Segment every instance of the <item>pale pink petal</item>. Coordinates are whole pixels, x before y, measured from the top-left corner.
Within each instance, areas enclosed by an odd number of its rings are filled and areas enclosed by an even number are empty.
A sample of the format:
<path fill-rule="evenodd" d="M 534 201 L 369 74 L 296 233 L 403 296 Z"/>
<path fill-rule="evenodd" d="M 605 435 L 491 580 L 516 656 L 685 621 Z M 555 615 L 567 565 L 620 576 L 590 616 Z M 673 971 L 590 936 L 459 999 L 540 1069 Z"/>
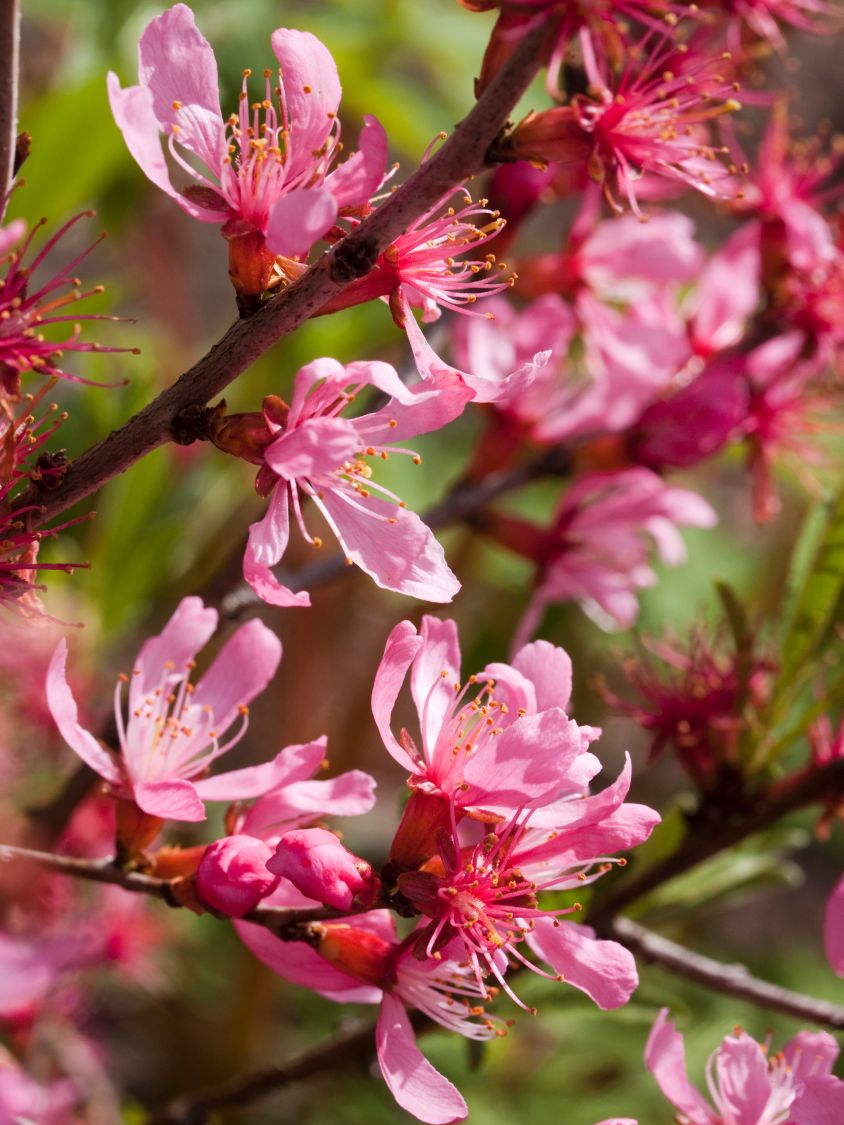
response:
<path fill-rule="evenodd" d="M 296 593 L 279 582 L 272 573 L 271 568 L 279 562 L 286 548 L 289 536 L 289 525 L 287 485 L 280 482 L 273 491 L 269 501 L 267 512 L 262 520 L 251 525 L 243 563 L 243 575 L 248 584 L 261 599 L 269 604 L 281 606 L 310 606 L 310 597 L 306 591 Z"/>
<path fill-rule="evenodd" d="M 839 1125 L 844 1119 L 844 1082 L 832 1075 L 805 1078 L 802 1091 L 791 1107 L 788 1125 Z"/>
<path fill-rule="evenodd" d="M 417 634 L 415 626 L 409 621 L 401 621 L 391 632 L 374 679 L 371 700 L 373 717 L 386 748 L 393 758 L 404 768 L 414 771 L 418 766 L 396 739 L 391 730 L 391 720 L 396 701 L 403 685 L 409 668 L 424 645 L 423 638 Z"/>
<path fill-rule="evenodd" d="M 192 782 L 181 779 L 134 783 L 132 790 L 134 801 L 142 811 L 159 818 L 194 822 L 206 819 L 204 807 Z"/>
<path fill-rule="evenodd" d="M 533 683 L 535 689 L 537 711 L 555 707 L 567 710 L 570 702 L 572 683 L 572 664 L 570 658 L 564 649 L 541 640 L 524 646 L 516 655 L 512 662 L 514 667 Z"/>
<path fill-rule="evenodd" d="M 844 876 L 836 885 L 827 903 L 825 914 L 823 933 L 826 956 L 831 966 L 838 976 L 844 976 Z"/>
<path fill-rule="evenodd" d="M 598 1125 L 638 1125 L 637 1119 L 621 1118 L 616 1117 L 617 1118 L 606 1119 L 596 1124 Z"/>
<path fill-rule="evenodd" d="M 365 204 L 379 187 L 384 177 L 388 151 L 387 134 L 376 117 L 366 114 L 358 140 L 358 149 L 326 179 L 325 186 L 333 195 L 339 208 L 355 208 Z"/>
<path fill-rule="evenodd" d="M 466 1103 L 456 1088 L 428 1062 L 416 1045 L 415 1036 L 404 1006 L 394 996 L 384 993 L 376 1028 L 376 1048 L 379 1065 L 386 1083 L 397 1103 L 418 1119 L 431 1125 L 444 1125 L 465 1119 L 468 1113 Z"/>
<path fill-rule="evenodd" d="M 644 1062 L 653 1075 L 662 1092 L 679 1111 L 687 1116 L 691 1125 L 718 1125 L 719 1119 L 699 1092 L 689 1081 L 687 1076 L 683 1038 L 668 1018 L 668 1008 L 662 1008 L 651 1030 L 645 1050 Z"/>
<path fill-rule="evenodd" d="M 294 391 L 290 406 L 287 429 L 292 430 L 303 418 L 318 414 L 343 392 L 350 382 L 346 368 L 337 360 L 331 357 L 320 357 L 303 366 L 297 373 L 294 380 Z"/>
<path fill-rule="evenodd" d="M 179 125 L 179 142 L 201 159 L 210 171 L 219 173 L 226 155 L 226 139 L 220 104 L 217 68 L 213 50 L 197 28 L 190 8 L 180 2 L 152 20 L 143 33 L 139 45 L 139 81 L 151 92 L 153 112 L 159 124 L 169 131 L 169 126 Z M 174 109 L 174 101 L 182 105 L 179 110 Z"/>
<path fill-rule="evenodd" d="M 705 355 L 722 350 L 736 342 L 744 330 L 745 321 L 754 311 L 759 302 L 761 261 L 758 224 L 750 224 L 738 230 L 710 260 L 704 270 L 690 310 L 693 318 L 692 335 L 696 350 Z"/>
<path fill-rule="evenodd" d="M 839 1044 L 829 1032 L 812 1032 L 803 1030 L 797 1033 L 785 1046 L 782 1053 L 785 1060 L 794 1075 L 802 1079 L 811 1075 L 816 1076 L 829 1074 L 839 1054 Z"/>
<path fill-rule="evenodd" d="M 593 755 L 583 752 L 579 729 L 561 709 L 553 708 L 536 715 L 526 715 L 505 729 L 501 735 L 489 742 L 469 758 L 464 767 L 464 779 L 468 787 L 461 795 L 461 804 L 497 808 L 511 809 L 548 803 L 556 798 L 564 784 L 577 787 L 586 785 L 591 777 L 600 770 L 600 763 Z"/>
<path fill-rule="evenodd" d="M 273 824 L 288 823 L 292 828 L 293 822 L 302 823 L 323 816 L 343 816 L 360 815 L 371 810 L 375 802 L 374 792 L 376 783 L 371 776 L 362 771 L 352 770 L 330 779 L 301 781 L 286 785 L 275 793 L 269 793 L 262 802 L 262 815 L 265 819 L 271 816 Z"/>
<path fill-rule="evenodd" d="M 428 379 L 409 388 L 404 386 L 396 374 L 396 381 L 404 388 L 400 393 L 398 387 L 388 391 L 383 379 L 375 384 L 393 396 L 391 402 L 374 414 L 367 415 L 355 422 L 366 436 L 366 444 L 373 445 L 396 443 L 418 435 L 439 430 L 461 415 L 467 404 L 475 398 L 475 392 L 459 379 L 448 373 L 434 372 Z M 347 370 L 351 371 L 358 364 L 349 364 Z"/>
<path fill-rule="evenodd" d="M 437 742 L 438 736 L 454 704 L 456 684 L 460 682 L 461 656 L 456 623 L 451 620 L 442 620 L 426 615 L 422 621 L 420 632 L 423 644 L 411 668 L 411 691 L 420 721 L 423 745 L 430 755 Z"/>
<path fill-rule="evenodd" d="M 450 602 L 461 587 L 446 563 L 443 549 L 425 523 L 414 513 L 397 505 L 374 497 L 361 501 L 366 507 L 359 507 L 357 499 L 348 500 L 342 493 L 326 490 L 323 497 L 315 500 L 331 524 L 346 555 L 381 587 L 431 602 Z"/>
<path fill-rule="evenodd" d="M 23 236 L 26 230 L 26 221 L 22 219 L 15 219 L 9 223 L 4 227 L 0 227 L 0 257 L 5 256 L 12 248 Z"/>
<path fill-rule="evenodd" d="M 79 724 L 77 706 L 66 678 L 67 645 L 65 639 L 61 638 L 51 659 L 46 678 L 46 691 L 48 707 L 62 736 L 68 744 L 93 770 L 110 783 L 117 785 L 123 783 L 123 776 L 117 763 L 93 735 Z"/>
<path fill-rule="evenodd" d="M 130 684 L 130 708 L 136 708 L 140 700 L 151 693 L 169 676 L 182 677 L 200 649 L 208 642 L 216 629 L 218 621 L 217 611 L 204 605 L 200 597 L 190 596 L 181 601 L 161 632 L 145 641 L 136 659 Z"/>
<path fill-rule="evenodd" d="M 291 130 L 291 151 L 289 155 L 288 175 L 291 179 L 310 169 L 314 161 L 313 153 L 321 148 L 331 132 L 341 97 L 341 88 L 336 65 L 329 50 L 311 33 L 281 28 L 273 32 L 271 39 L 272 47 L 280 65 L 281 77 Z"/>
<path fill-rule="evenodd" d="M 270 209 L 266 232 L 266 247 L 272 253 L 292 257 L 306 257 L 313 245 L 335 225 L 338 213 L 337 203 L 329 190 L 321 188 L 297 188 L 282 196 Z"/>
<path fill-rule="evenodd" d="M 715 1071 L 719 1094 L 719 1109 L 738 1125 L 757 1125 L 766 1109 L 772 1090 L 769 1076 L 767 1056 L 758 1043 L 750 1036 L 742 1032 L 736 1037 L 725 1037 L 715 1058 Z"/>
<path fill-rule="evenodd" d="M 265 462 L 286 481 L 326 474 L 334 471 L 360 449 L 360 441 L 353 423 L 345 418 L 316 417 L 307 420 L 297 427 L 283 432 L 264 452 Z"/>
<path fill-rule="evenodd" d="M 240 707 L 247 704 L 264 690 L 275 674 L 282 656 L 282 647 L 277 635 L 255 618 L 241 626 L 225 644 L 209 669 L 197 683 L 192 702 L 196 706 L 210 705 L 213 711 L 214 722 L 219 734 L 224 732 L 235 718 Z"/>
<path fill-rule="evenodd" d="M 534 930 L 526 939 L 535 953 L 550 964 L 554 972 L 563 975 L 567 983 L 586 993 L 601 1009 L 608 1010 L 625 1005 L 638 984 L 638 976 L 634 958 L 628 950 L 617 942 L 597 939 L 593 930 L 588 926 L 549 919 L 538 919 Z"/>
<path fill-rule="evenodd" d="M 694 224 L 688 217 L 678 212 L 651 215 L 646 224 L 631 214 L 602 222 L 586 240 L 578 253 L 583 273 L 589 285 L 606 297 L 611 296 L 617 299 L 630 299 L 641 291 L 642 280 L 660 286 L 673 282 L 686 282 L 694 280 L 699 275 L 702 253 L 694 238 Z"/>
<path fill-rule="evenodd" d="M 319 757 L 313 767 L 305 776 L 309 776 L 325 756 L 325 739 L 303 747 L 289 747 L 281 751 L 272 761 L 219 774 L 213 777 L 198 780 L 193 783 L 197 792 L 203 800 L 233 801 L 259 797 L 267 794 L 277 786 L 291 784 L 293 779 L 300 771 L 291 770 L 291 766 L 296 764 L 297 758 L 291 762 L 290 751 L 305 751 L 304 760 L 310 763 L 314 749 L 318 751 Z"/>

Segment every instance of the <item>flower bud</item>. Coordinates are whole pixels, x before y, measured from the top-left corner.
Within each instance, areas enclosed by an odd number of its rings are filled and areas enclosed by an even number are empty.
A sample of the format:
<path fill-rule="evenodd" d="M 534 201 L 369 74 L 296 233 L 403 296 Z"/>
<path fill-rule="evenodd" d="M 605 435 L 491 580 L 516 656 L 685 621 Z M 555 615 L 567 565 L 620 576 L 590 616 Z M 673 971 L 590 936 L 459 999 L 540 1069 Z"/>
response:
<path fill-rule="evenodd" d="M 380 881 L 370 865 L 345 849 L 336 836 L 325 829 L 313 828 L 289 832 L 282 837 L 274 854 L 267 864 L 270 871 L 289 880 L 300 892 L 308 897 L 340 910 L 349 910 L 356 898 L 363 906 L 369 906 L 375 901 L 380 890 Z"/>
<path fill-rule="evenodd" d="M 243 917 L 263 899 L 274 891 L 280 880 L 267 870 L 267 862 L 272 856 L 272 848 L 262 840 L 246 835 L 234 835 L 216 841 L 207 848 L 197 871 L 196 886 L 200 898 L 211 907 L 233 917 Z"/>

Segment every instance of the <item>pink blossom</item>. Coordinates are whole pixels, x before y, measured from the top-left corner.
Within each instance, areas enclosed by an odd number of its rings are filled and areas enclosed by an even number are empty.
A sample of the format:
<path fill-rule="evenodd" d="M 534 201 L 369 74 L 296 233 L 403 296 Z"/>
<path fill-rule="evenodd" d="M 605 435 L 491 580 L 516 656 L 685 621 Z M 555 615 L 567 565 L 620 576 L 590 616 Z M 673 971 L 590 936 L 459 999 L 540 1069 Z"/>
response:
<path fill-rule="evenodd" d="M 335 909 L 349 911 L 356 900 L 365 906 L 372 905 L 380 888 L 380 881 L 368 863 L 349 852 L 340 842 L 335 834 L 321 828 L 309 828 L 286 833 L 281 838 L 274 853 L 268 857 L 267 868 L 277 876 L 282 876 L 291 882 L 302 894 Z"/>
<path fill-rule="evenodd" d="M 844 1084 L 829 1074 L 840 1050 L 834 1038 L 826 1032 L 799 1032 L 777 1055 L 768 1055 L 768 1044 L 760 1044 L 740 1029 L 735 1035 L 725 1037 L 720 1047 L 713 1052 L 707 1064 L 707 1082 L 712 1106 L 687 1079 L 683 1040 L 667 1017 L 668 1009 L 662 1009 L 651 1031 L 645 1051 L 645 1061 L 663 1092 L 689 1125 L 823 1125 L 823 1118 L 808 1113 L 808 1106 L 816 1096 L 816 1082 L 830 1082 L 840 1099 Z"/>
<path fill-rule="evenodd" d="M 0 1121 L 12 1123 L 25 1122 L 36 1122 L 40 1125 L 65 1125 L 77 1119 L 72 1111 L 79 1101 L 79 1094 L 70 1079 L 59 1079 L 43 1084 L 39 1082 L 22 1069 L 8 1052 L 0 1047 Z"/>
<path fill-rule="evenodd" d="M 705 359 L 735 344 L 742 338 L 747 320 L 758 307 L 761 294 L 761 271 L 760 232 L 758 224 L 752 223 L 740 228 L 707 262 L 685 311 L 690 320 L 690 333 L 695 352 Z"/>
<path fill-rule="evenodd" d="M 826 957 L 836 974 L 844 977 L 844 877 L 836 885 L 827 902 L 825 913 L 823 932 Z"/>
<path fill-rule="evenodd" d="M 218 614 L 195 596 L 183 599 L 160 635 L 148 639 L 139 652 L 131 678 L 121 674 L 115 688 L 115 716 L 121 752 L 117 758 L 77 721 L 77 706 L 66 680 L 67 645 L 63 638 L 56 649 L 47 676 L 47 702 L 62 736 L 83 760 L 103 778 L 118 797 L 130 800 L 150 816 L 192 821 L 204 819 L 203 800 L 236 800 L 267 792 L 286 771 L 284 750 L 271 762 L 210 778 L 202 778 L 210 764 L 240 741 L 248 724 L 248 703 L 262 691 L 275 673 L 282 655 L 279 639 L 257 619 L 245 623 L 226 643 L 207 672 L 194 687 L 189 680 L 197 652 L 210 639 L 217 626 Z M 128 718 L 123 719 L 123 687 L 128 683 Z M 226 742 L 224 737 L 238 719 L 241 723 Z"/>
<path fill-rule="evenodd" d="M 371 709 L 388 753 L 410 773 L 409 783 L 419 800 L 410 799 L 402 823 L 408 842 L 402 842 L 402 827 L 394 843 L 392 859 L 406 846 L 425 847 L 412 823 L 426 804 L 425 797 L 432 798 L 430 831 L 447 816 L 447 800 L 458 808 L 505 816 L 523 808 L 538 808 L 572 792 L 580 795 L 601 766 L 586 748 L 598 733 L 592 728 L 578 726 L 566 713 L 571 691 L 571 663 L 565 651 L 542 641 L 523 647 L 510 665 L 494 664 L 460 682 L 460 647 L 455 623 L 425 616 L 419 633 L 409 621 L 400 622 L 390 634 L 373 685 Z M 419 720 L 419 743 L 404 729 L 397 740 L 391 729 L 392 712 L 407 674 Z M 425 860 L 435 848 L 430 847 L 417 862 Z"/>
<path fill-rule="evenodd" d="M 248 913 L 273 891 L 278 884 L 278 878 L 268 871 L 267 862 L 273 855 L 272 849 L 263 841 L 252 836 L 234 835 L 216 841 L 206 849 L 196 873 L 196 888 L 201 900 L 222 913 L 235 917 L 241 917 Z"/>
<path fill-rule="evenodd" d="M 216 61 L 212 49 L 196 27 L 191 9 L 178 3 L 148 24 L 139 42 L 139 85 L 122 89 L 115 74 L 109 73 L 108 86 L 112 112 L 130 151 L 147 177 L 197 220 L 222 225 L 222 234 L 231 241 L 230 270 L 235 285 L 243 293 L 259 293 L 273 283 L 274 255 L 301 257 L 343 216 L 360 214 L 383 179 L 387 141 L 378 120 L 367 116 L 357 151 L 333 173 L 329 171 L 341 145 L 337 112 L 342 92 L 336 66 L 327 48 L 312 34 L 283 28 L 272 33 L 271 42 L 279 67 L 278 85 L 273 86 L 272 70 L 264 70 L 264 98 L 250 103 L 248 86 L 252 71 L 245 70 L 238 111 L 224 121 L 220 107 Z M 189 183 L 184 189 L 173 183 L 160 141 L 162 133 L 170 156 Z"/>
<path fill-rule="evenodd" d="M 549 532 L 514 519 L 496 517 L 493 533 L 501 542 L 539 562 L 540 569 L 532 601 L 518 632 L 523 639 L 535 630 L 547 604 L 573 599 L 604 628 L 631 626 L 638 613 L 636 590 L 654 585 L 658 579 L 648 560 L 652 543 L 664 565 L 680 565 L 687 556 L 678 527 L 712 527 L 718 517 L 707 501 L 693 492 L 669 486 L 658 476 L 643 467 L 622 472 L 584 475 L 566 492 Z"/>
<path fill-rule="evenodd" d="M 266 435 L 256 487 L 261 495 L 270 495 L 265 518 L 251 526 L 243 567 L 247 582 L 263 600 L 275 605 L 310 605 L 308 592 L 295 592 L 275 578 L 271 568 L 283 557 L 288 542 L 290 507 L 306 541 L 319 547 L 322 540 L 308 532 L 301 510 L 301 496 L 309 497 L 338 539 L 349 562 L 358 564 L 379 586 L 430 601 L 450 601 L 460 587 L 445 561 L 443 550 L 427 526 L 391 492 L 371 479 L 371 460 L 384 460 L 391 452 L 411 455 L 418 464 L 421 459 L 411 450 L 392 445 L 397 441 L 439 428 L 460 414 L 473 392 L 458 382 L 444 380 L 407 389 L 391 366 L 377 361 L 343 364 L 328 358 L 309 363 L 297 373 L 292 403 L 289 409 L 278 400 L 265 400 L 264 421 Z M 373 412 L 349 418 L 339 416 L 363 388 L 372 385 L 391 397 L 386 405 Z"/>
<path fill-rule="evenodd" d="M 98 960 L 100 953 L 99 944 L 89 928 L 78 928 L 72 933 L 68 932 L 52 934 L 19 934 L 0 931 L 0 1020 L 16 1023 L 33 1019 L 63 975 L 72 970 L 90 966 Z"/>
<path fill-rule="evenodd" d="M 829 33 L 840 27 L 841 11 L 837 5 L 826 0 L 717 0 L 712 8 L 721 8 L 727 15 L 729 22 L 727 30 L 729 48 L 737 52 L 741 51 L 746 32 L 760 40 L 765 40 L 778 51 L 785 52 L 788 46 L 780 23 L 808 32 Z"/>

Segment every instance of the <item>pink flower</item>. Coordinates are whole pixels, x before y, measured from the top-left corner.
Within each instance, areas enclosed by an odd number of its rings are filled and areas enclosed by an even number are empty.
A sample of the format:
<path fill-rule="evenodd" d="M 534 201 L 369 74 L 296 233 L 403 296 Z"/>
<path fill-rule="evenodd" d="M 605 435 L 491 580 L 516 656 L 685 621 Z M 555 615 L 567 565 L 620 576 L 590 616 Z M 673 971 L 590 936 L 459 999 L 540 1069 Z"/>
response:
<path fill-rule="evenodd" d="M 618 473 L 582 475 L 566 492 L 552 528 L 548 532 L 516 519 L 498 516 L 490 530 L 500 542 L 539 562 L 540 569 L 532 601 L 517 634 L 523 639 L 535 630 L 547 605 L 573 599 L 604 628 L 628 628 L 639 614 L 635 591 L 656 584 L 657 577 L 649 562 L 650 548 L 653 543 L 664 566 L 684 563 L 687 552 L 677 526 L 712 527 L 717 515 L 708 503 L 694 492 L 669 486 L 659 477 L 645 468 L 637 468 Z"/>
<path fill-rule="evenodd" d="M 223 913 L 235 917 L 241 917 L 248 913 L 273 891 L 278 884 L 278 876 L 270 873 L 266 867 L 273 854 L 272 849 L 263 841 L 252 836 L 236 834 L 216 841 L 206 849 L 196 873 L 196 889 L 202 901 Z"/>
<path fill-rule="evenodd" d="M 844 977 L 844 877 L 836 885 L 828 900 L 825 912 L 823 932 L 826 957 L 836 974 Z"/>
<path fill-rule="evenodd" d="M 101 950 L 94 934 L 86 927 L 76 927 L 72 933 L 68 931 L 48 934 L 15 934 L 0 930 L 0 1020 L 14 1023 L 27 1022 L 33 1019 L 63 975 L 72 970 L 90 966 L 99 961 Z"/>
<path fill-rule="evenodd" d="M 70 1079 L 58 1079 L 42 1085 L 19 1066 L 5 1049 L 0 1048 L 0 1120 L 11 1123 L 24 1122 L 36 1122 L 40 1125 L 65 1125 L 77 1119 L 73 1111 L 81 1097 Z"/>
<path fill-rule="evenodd" d="M 835 31 L 840 25 L 841 11 L 837 5 L 826 0 L 717 0 L 713 7 L 720 7 L 728 16 L 728 44 L 731 50 L 740 51 L 745 33 L 767 42 L 778 51 L 785 52 L 788 44 L 779 25 L 783 23 L 807 32 L 828 33 Z M 724 29 L 719 20 L 719 31 Z"/>
<path fill-rule="evenodd" d="M 239 741 L 248 726 L 248 703 L 263 690 L 274 675 L 282 656 L 279 639 L 257 619 L 245 623 L 226 643 L 207 672 L 194 687 L 189 680 L 197 651 L 209 641 L 217 626 L 218 614 L 195 596 L 183 599 L 160 635 L 148 639 L 140 650 L 131 677 L 119 676 L 115 692 L 115 715 L 121 754 L 117 758 L 77 721 L 77 706 L 66 679 L 67 644 L 60 640 L 47 673 L 47 702 L 61 734 L 78 755 L 107 782 L 116 796 L 133 801 L 143 812 L 155 817 L 193 821 L 205 819 L 203 800 L 235 800 L 263 794 L 288 773 L 284 750 L 271 762 L 210 778 L 202 777 L 210 765 Z M 129 710 L 124 720 L 122 694 L 128 682 Z M 241 724 L 225 742 L 225 736 L 238 719 Z"/>
<path fill-rule="evenodd" d="M 411 774 L 408 783 L 414 791 L 393 844 L 391 859 L 402 868 L 413 868 L 433 854 L 437 829 L 449 826 L 449 806 L 495 819 L 525 808 L 536 809 L 566 795 L 583 792 L 601 764 L 585 749 L 598 733 L 592 728 L 579 726 L 566 715 L 571 689 L 571 663 L 565 651 L 542 641 L 523 647 L 510 665 L 494 664 L 460 683 L 460 652 L 455 623 L 425 616 L 419 633 L 409 621 L 400 622 L 391 632 L 373 684 L 372 711 L 388 753 Z M 407 673 L 420 725 L 419 743 L 404 729 L 397 740 L 391 729 L 392 713 Z"/>
<path fill-rule="evenodd" d="M 339 910 L 349 911 L 356 900 L 365 906 L 372 905 L 380 889 L 380 881 L 370 865 L 344 848 L 335 834 L 321 828 L 309 828 L 286 833 L 281 837 L 275 853 L 268 857 L 267 868 L 276 875 L 288 879 L 303 895 Z"/>
<path fill-rule="evenodd" d="M 297 373 L 292 404 L 289 408 L 278 399 L 265 399 L 263 449 L 256 457 L 261 465 L 256 485 L 259 494 L 270 497 L 265 518 L 251 526 L 243 567 L 247 582 L 263 600 L 275 605 L 310 605 L 308 592 L 297 593 L 277 580 L 270 569 L 281 560 L 288 543 L 290 507 L 305 539 L 317 547 L 322 541 L 308 532 L 301 510 L 301 496 L 309 497 L 338 539 L 349 562 L 358 564 L 379 586 L 430 601 L 450 601 L 460 586 L 445 562 L 443 550 L 427 526 L 391 492 L 371 479 L 371 460 L 387 459 L 391 452 L 407 454 L 420 461 L 412 450 L 394 447 L 391 443 L 439 428 L 460 414 L 473 392 L 453 379 L 407 389 L 391 366 L 377 361 L 343 364 L 328 358 L 309 363 Z M 347 419 L 339 415 L 365 386 L 374 386 L 391 397 L 386 405 L 371 413 Z"/>
<path fill-rule="evenodd" d="M 830 1087 L 836 1100 L 841 1103 L 844 1084 L 829 1074 L 839 1051 L 835 1038 L 828 1033 L 800 1031 L 777 1055 L 768 1056 L 768 1044 L 761 1045 L 743 1031 L 726 1037 L 707 1063 L 707 1084 L 714 1109 L 687 1079 L 683 1040 L 667 1017 L 668 1009 L 662 1009 L 651 1031 L 645 1051 L 645 1061 L 663 1092 L 688 1125 L 823 1125 L 825 1119 L 811 1112 L 811 1104 L 818 1104 L 818 1091 Z"/>
<path fill-rule="evenodd" d="M 114 73 L 107 77 L 112 112 L 130 151 L 147 177 L 196 219 L 222 225 L 222 233 L 230 242 L 230 274 L 239 293 L 258 294 L 273 284 L 274 255 L 305 257 L 313 244 L 333 227 L 340 216 L 360 214 L 383 179 L 387 140 L 377 120 L 368 116 L 360 138 L 360 149 L 332 174 L 329 170 L 341 144 L 337 113 L 341 92 L 336 66 L 326 47 L 310 33 L 278 28 L 270 40 L 279 65 L 279 82 L 274 88 L 270 69 L 264 71 L 264 97 L 250 104 L 248 86 L 251 71 L 245 71 L 238 111 L 224 121 L 220 107 L 216 63 L 212 49 L 196 27 L 191 9 L 178 3 L 150 22 L 139 42 L 139 85 L 122 89 Z M 174 184 L 159 140 L 164 134 L 168 152 L 189 183 L 183 189 Z"/>

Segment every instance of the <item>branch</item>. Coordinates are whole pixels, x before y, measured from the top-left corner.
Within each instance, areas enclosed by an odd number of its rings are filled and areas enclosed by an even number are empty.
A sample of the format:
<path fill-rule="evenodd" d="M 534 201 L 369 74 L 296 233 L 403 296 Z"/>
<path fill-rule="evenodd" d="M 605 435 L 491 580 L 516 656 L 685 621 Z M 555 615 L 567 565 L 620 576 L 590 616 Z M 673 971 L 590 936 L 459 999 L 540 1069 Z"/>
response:
<path fill-rule="evenodd" d="M 374 1023 L 363 1024 L 357 1021 L 350 1027 L 344 1028 L 319 1045 L 303 1052 L 277 1067 L 267 1067 L 243 1078 L 233 1080 L 203 1094 L 178 1098 L 163 1110 L 149 1118 L 148 1125 L 205 1125 L 209 1120 L 210 1112 L 228 1106 L 241 1107 L 291 1084 L 321 1072 L 365 1062 L 373 1052 Z"/>
<path fill-rule="evenodd" d="M 157 898 L 176 908 L 184 906 L 176 894 L 177 881 L 159 878 L 139 872 L 124 870 L 110 858 L 99 860 L 66 856 L 0 843 L 0 860 L 14 860 L 35 863 L 57 873 L 95 882 L 119 886 L 128 891 Z M 305 923 L 347 916 L 349 911 L 342 912 L 326 907 L 311 909 L 290 909 L 260 905 L 239 920 L 261 925 L 283 940 L 301 938 L 295 928 Z M 231 917 L 207 909 L 207 913 L 221 920 L 232 921 Z"/>
<path fill-rule="evenodd" d="M 445 498 L 422 514 L 421 518 L 430 529 L 436 530 L 464 520 L 469 520 L 487 504 L 504 494 L 547 475 L 560 476 L 570 471 L 569 455 L 565 446 L 559 445 L 551 448 L 524 464 L 491 474 L 478 482 L 459 481 Z M 326 585 L 353 571 L 346 563 L 341 554 L 308 565 L 292 575 L 278 573 L 281 581 L 295 592 Z M 247 584 L 240 583 L 223 598 L 220 606 L 222 615 L 233 619 L 253 605 L 260 604 L 261 600 Z"/>
<path fill-rule="evenodd" d="M 692 821 L 680 846 L 658 864 L 620 883 L 608 895 L 597 898 L 589 915 L 589 922 L 601 931 L 614 924 L 614 915 L 660 886 L 749 836 L 770 826 L 786 815 L 817 801 L 828 801 L 844 789 L 844 759 L 839 759 L 821 766 L 813 767 L 788 785 L 779 783 L 775 791 L 768 787 L 759 796 L 755 807 L 747 814 L 719 825 L 697 825 Z"/>
<path fill-rule="evenodd" d="M 798 993 L 756 978 L 741 964 L 728 965 L 692 951 L 625 918 L 617 918 L 606 932 L 644 960 L 661 966 L 700 985 L 772 1011 L 839 1031 L 844 1030 L 844 1007 Z"/>
<path fill-rule="evenodd" d="M 15 504 L 17 510 L 35 505 L 40 511 L 33 524 L 41 525 L 99 489 L 103 484 L 170 439 L 175 418 L 187 407 L 206 404 L 271 347 L 319 311 L 361 273 L 353 271 L 356 261 L 372 260 L 449 191 L 487 166 L 486 152 L 539 67 L 538 53 L 545 31 L 541 23 L 524 37 L 513 55 L 440 149 L 414 172 L 404 184 L 353 232 L 320 258 L 299 279 L 248 318 L 236 322 L 202 359 L 128 422 L 72 462 L 60 487 L 48 495 L 29 488 Z"/>
<path fill-rule="evenodd" d="M 20 15 L 19 0 L 4 0 L 0 6 L 0 221 L 5 213 L 9 193 L 14 179 L 17 133 L 19 66 Z"/>

